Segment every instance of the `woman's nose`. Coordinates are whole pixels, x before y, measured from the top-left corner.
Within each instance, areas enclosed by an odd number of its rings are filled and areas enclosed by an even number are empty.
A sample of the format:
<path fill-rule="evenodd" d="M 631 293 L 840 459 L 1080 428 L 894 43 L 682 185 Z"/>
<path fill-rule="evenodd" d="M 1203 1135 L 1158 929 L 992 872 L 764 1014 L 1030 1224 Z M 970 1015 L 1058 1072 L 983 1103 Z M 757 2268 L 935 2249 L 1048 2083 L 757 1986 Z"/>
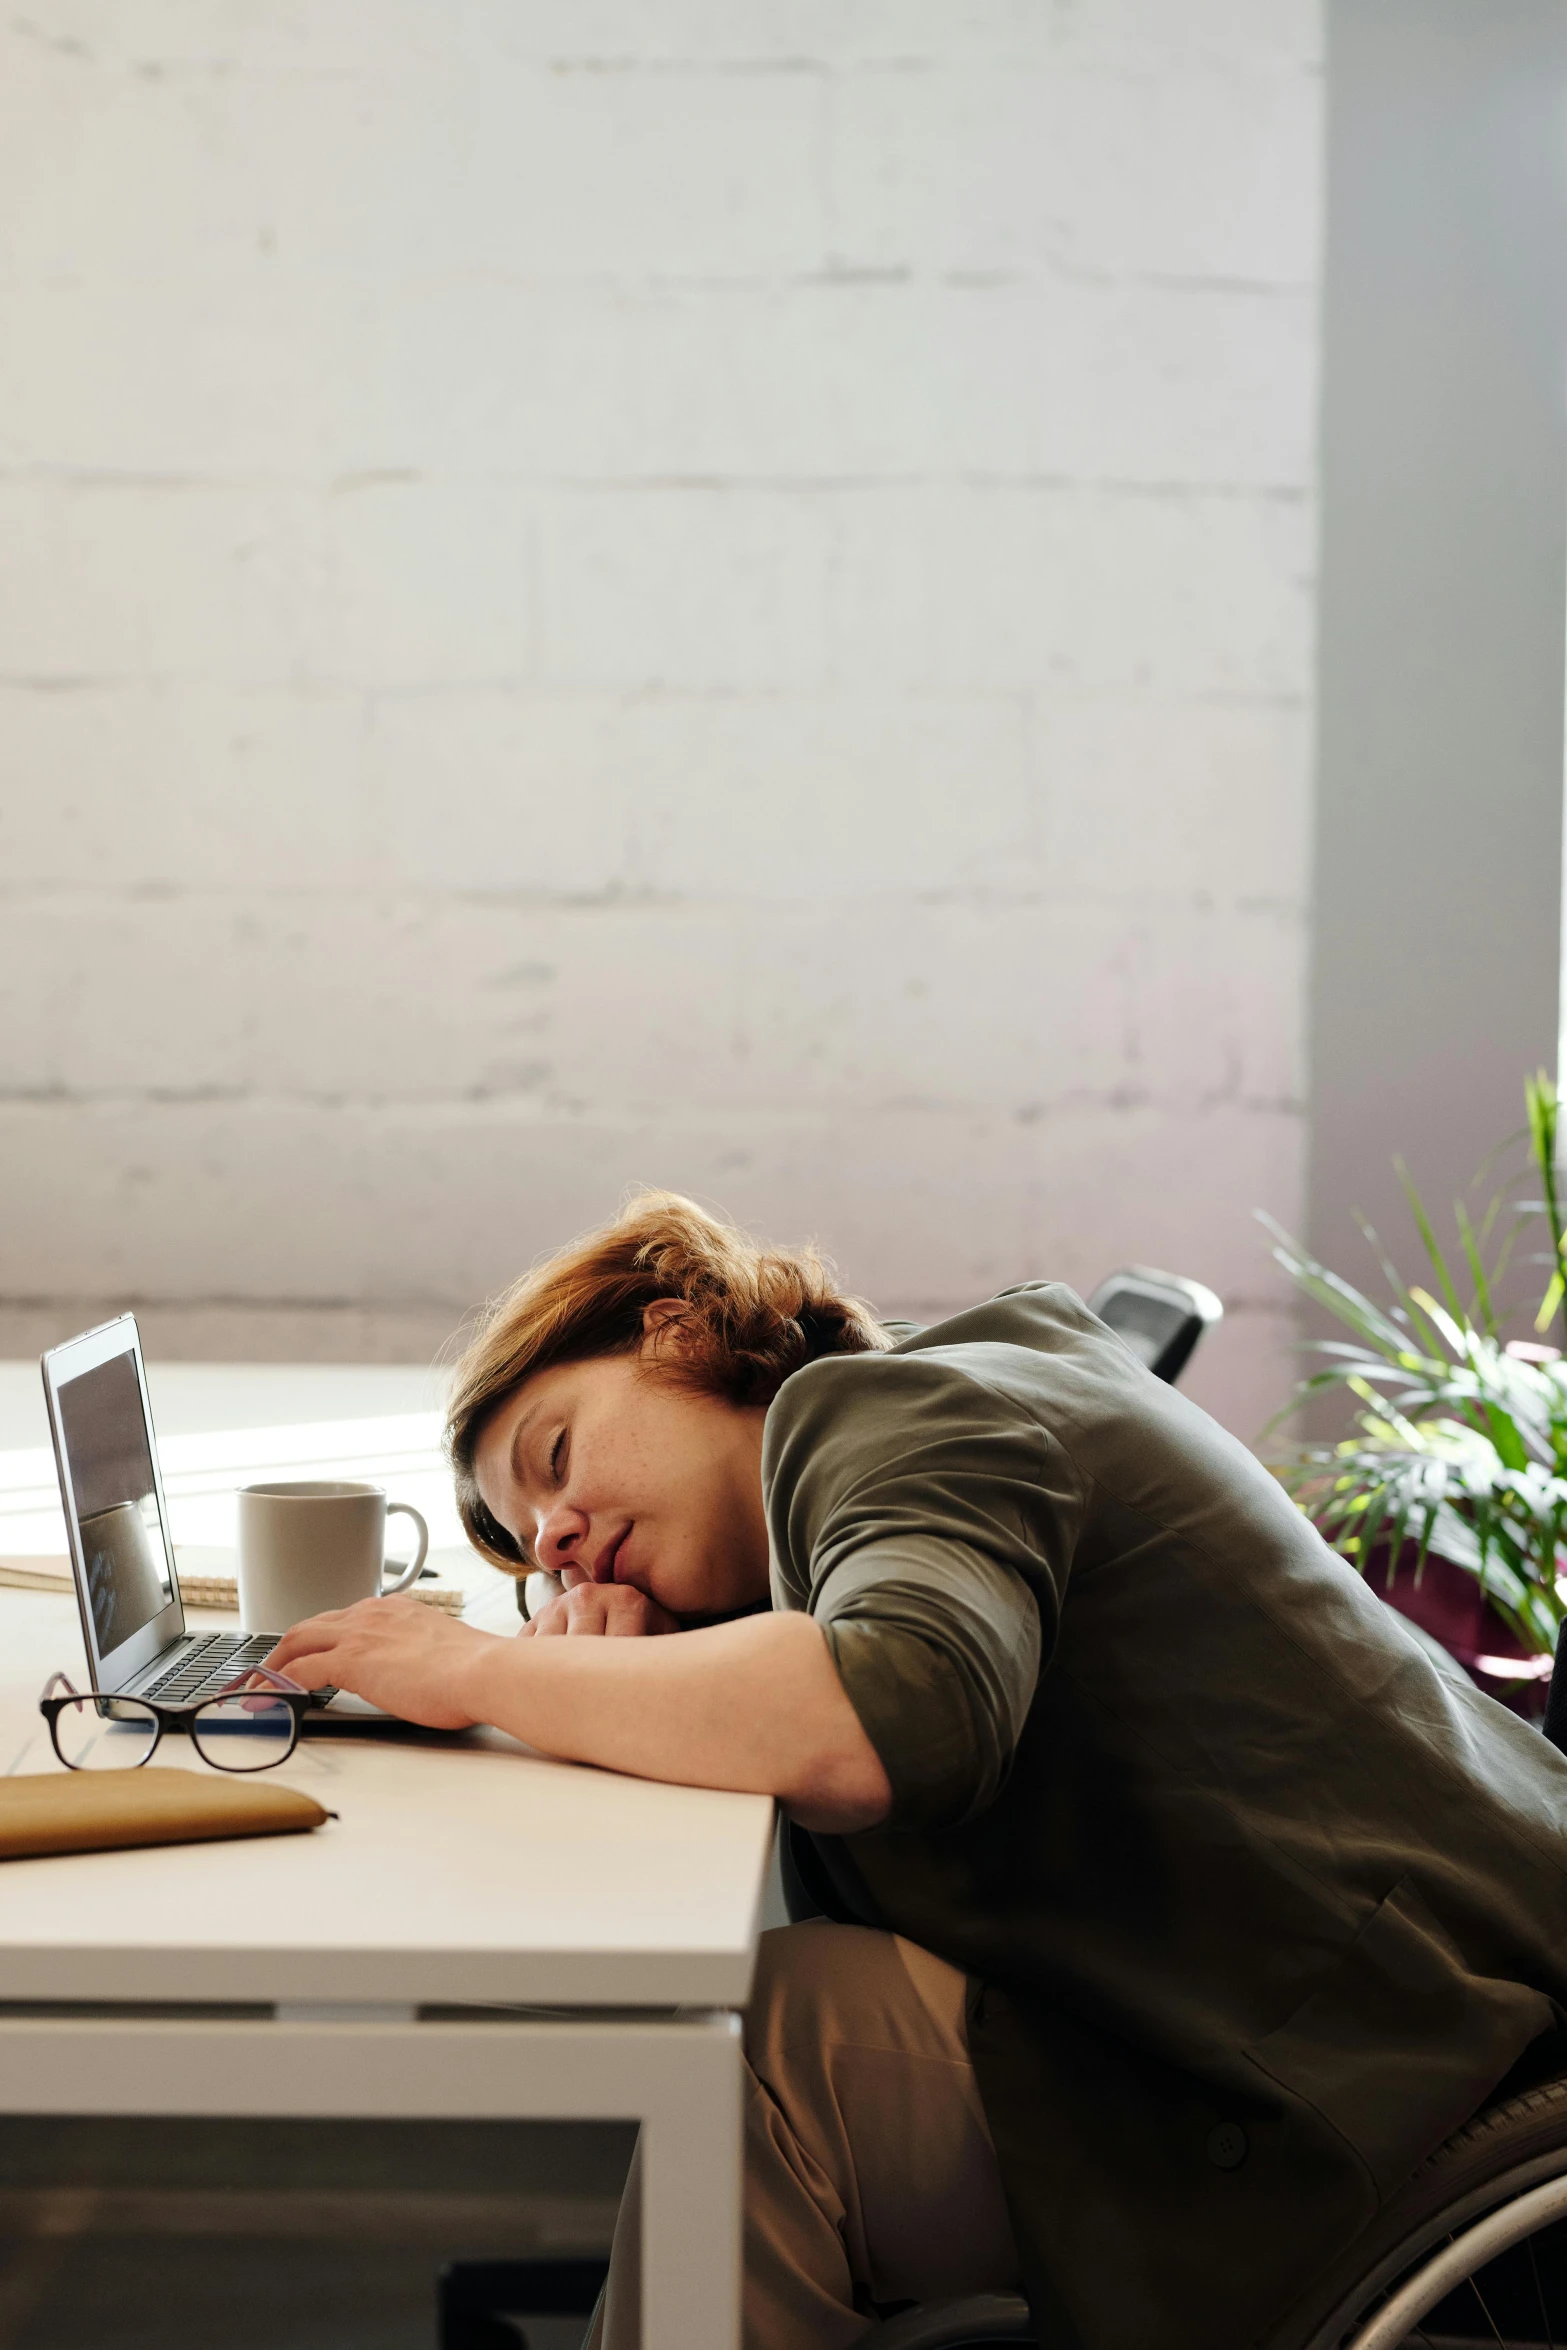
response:
<path fill-rule="evenodd" d="M 587 1529 L 587 1518 L 579 1511 L 557 1505 L 542 1519 L 536 1539 L 535 1552 L 540 1566 L 556 1574 L 574 1561 Z"/>

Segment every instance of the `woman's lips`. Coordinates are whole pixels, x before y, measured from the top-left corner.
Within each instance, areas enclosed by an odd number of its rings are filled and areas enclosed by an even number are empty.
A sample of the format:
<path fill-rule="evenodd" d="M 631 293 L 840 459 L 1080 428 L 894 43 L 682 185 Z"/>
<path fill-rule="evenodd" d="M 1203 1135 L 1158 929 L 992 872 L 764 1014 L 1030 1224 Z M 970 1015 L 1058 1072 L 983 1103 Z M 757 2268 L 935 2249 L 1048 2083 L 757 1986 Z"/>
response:
<path fill-rule="evenodd" d="M 601 1558 L 595 1580 L 606 1583 L 612 1583 L 619 1580 L 618 1568 L 633 1524 L 629 1521 L 616 1537 Z"/>

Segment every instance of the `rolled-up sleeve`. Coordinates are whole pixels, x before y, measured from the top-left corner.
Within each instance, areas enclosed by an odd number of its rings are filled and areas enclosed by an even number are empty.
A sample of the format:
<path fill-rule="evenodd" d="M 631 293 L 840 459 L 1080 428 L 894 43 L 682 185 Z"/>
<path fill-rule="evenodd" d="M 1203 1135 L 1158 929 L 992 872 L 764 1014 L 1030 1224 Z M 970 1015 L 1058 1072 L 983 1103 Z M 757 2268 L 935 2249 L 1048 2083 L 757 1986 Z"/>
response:
<path fill-rule="evenodd" d="M 1081 1507 L 1076 1474 L 1034 1418 L 1012 1398 L 929 1356 L 835 1358 L 811 1366 L 787 1383 L 769 1414 L 764 1467 L 777 1606 L 805 1608 L 820 1621 L 847 1694 L 892 1783 L 894 1829 L 950 1825 L 986 1808 L 1004 1782 L 1054 1638 Z"/>

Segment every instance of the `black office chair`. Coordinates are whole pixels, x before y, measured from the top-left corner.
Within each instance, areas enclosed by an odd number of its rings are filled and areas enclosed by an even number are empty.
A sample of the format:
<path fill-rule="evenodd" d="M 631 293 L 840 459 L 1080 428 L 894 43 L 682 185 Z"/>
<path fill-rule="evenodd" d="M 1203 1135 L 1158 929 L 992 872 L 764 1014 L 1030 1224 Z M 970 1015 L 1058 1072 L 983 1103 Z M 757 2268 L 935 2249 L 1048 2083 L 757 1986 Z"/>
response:
<path fill-rule="evenodd" d="M 1223 1319 L 1223 1305 L 1215 1293 L 1196 1281 L 1144 1267 L 1132 1267 L 1109 1276 L 1087 1301 L 1089 1309 L 1117 1333 L 1160 1379 L 1172 1384 L 1178 1380 L 1203 1334 Z"/>

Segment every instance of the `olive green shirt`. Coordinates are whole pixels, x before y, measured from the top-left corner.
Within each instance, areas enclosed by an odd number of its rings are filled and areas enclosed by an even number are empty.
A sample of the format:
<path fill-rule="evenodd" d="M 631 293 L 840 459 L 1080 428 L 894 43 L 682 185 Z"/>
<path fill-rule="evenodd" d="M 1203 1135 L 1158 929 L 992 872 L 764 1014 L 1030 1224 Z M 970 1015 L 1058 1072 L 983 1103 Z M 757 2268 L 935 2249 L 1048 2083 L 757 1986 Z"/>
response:
<path fill-rule="evenodd" d="M 894 1790 L 889 1823 L 846 1839 L 796 1836 L 829 1913 L 898 1930 L 966 1970 L 970 2037 L 1037 2319 L 1049 2344 L 1101 2350 L 1231 2350 L 1273 2334 L 1312 2278 L 1567 2008 L 1567 1764 L 1530 1726 L 1442 1674 L 1238 1441 L 1151 1373 L 1064 1288 L 1040 1283 L 901 1340 L 891 1353 L 819 1359 L 788 1380 L 768 1413 L 763 1465 L 776 1605 L 813 1613 Z"/>

